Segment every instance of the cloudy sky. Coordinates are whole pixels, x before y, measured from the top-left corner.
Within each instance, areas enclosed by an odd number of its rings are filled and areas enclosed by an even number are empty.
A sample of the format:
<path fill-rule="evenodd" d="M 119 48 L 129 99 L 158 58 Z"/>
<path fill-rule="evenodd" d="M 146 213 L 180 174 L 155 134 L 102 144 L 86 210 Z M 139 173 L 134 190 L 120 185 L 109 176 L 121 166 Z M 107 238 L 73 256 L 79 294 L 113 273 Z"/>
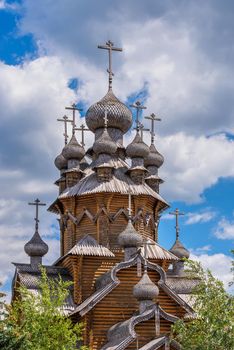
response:
<path fill-rule="evenodd" d="M 55 119 L 64 115 L 66 105 L 76 102 L 84 108 L 78 122 L 84 121 L 84 113 L 90 105 L 101 98 L 107 90 L 107 53 L 97 49 L 97 44 L 105 43 L 109 39 L 124 49 L 123 53 L 116 53 L 114 57 L 114 92 L 126 105 L 140 97 L 147 107 L 146 114 L 154 112 L 163 119 L 157 126 L 157 147 L 166 159 L 159 175 L 165 180 L 160 193 L 170 202 L 172 209 L 178 207 L 187 214 L 181 219 L 181 239 L 191 251 L 192 256 L 199 259 L 227 284 L 231 277 L 229 270 L 234 238 L 234 102 L 234 2 L 230 0 L 144 0 L 101 0 L 97 1 L 65 0 L 28 0 L 14 1 L 0 0 L 0 126 L 1 130 L 0 165 L 1 194 L 0 199 L 0 280 L 4 283 L 3 289 L 9 291 L 13 272 L 12 261 L 27 262 L 28 258 L 23 251 L 23 246 L 33 233 L 33 208 L 26 203 L 38 197 L 49 205 L 57 196 L 57 188 L 53 184 L 59 175 L 52 162 L 63 146 L 62 126 Z M 50 245 L 50 252 L 44 261 L 53 262 L 59 253 L 57 218 L 42 208 L 40 228 L 41 233 Z M 174 222 L 166 212 L 160 223 L 160 243 L 169 249 L 175 239 Z M 86 138 L 87 147 L 93 140 L 90 133 Z M 131 131 L 126 137 L 126 141 L 132 138 Z M 145 135 L 145 140 L 149 142 L 149 135 Z"/>

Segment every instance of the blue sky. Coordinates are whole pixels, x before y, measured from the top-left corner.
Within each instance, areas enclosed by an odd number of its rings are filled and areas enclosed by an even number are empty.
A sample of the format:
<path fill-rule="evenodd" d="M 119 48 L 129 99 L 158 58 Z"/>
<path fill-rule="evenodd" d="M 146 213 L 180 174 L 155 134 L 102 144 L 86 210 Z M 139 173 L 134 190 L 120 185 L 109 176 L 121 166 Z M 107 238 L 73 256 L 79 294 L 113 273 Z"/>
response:
<path fill-rule="evenodd" d="M 234 86 L 234 48 L 233 44 L 234 24 L 232 1 L 192 1 L 144 1 L 144 7 L 140 0 L 114 1 L 101 0 L 98 4 L 94 1 L 60 0 L 53 2 L 46 0 L 36 2 L 32 0 L 12 1 L 0 1 L 0 99 L 1 111 L 0 126 L 1 130 L 0 173 L 2 188 L 0 202 L 0 257 L 1 267 L 0 278 L 4 283 L 3 289 L 8 291 L 13 271 L 11 261 L 29 261 L 23 251 L 23 246 L 33 233 L 33 213 L 26 203 L 38 197 L 49 204 L 56 198 L 57 190 L 53 183 L 59 175 L 52 162 L 63 146 L 62 126 L 57 124 L 56 119 L 64 114 L 64 106 L 76 101 L 84 110 L 78 122 L 83 118 L 86 109 L 105 94 L 107 86 L 106 66 L 107 56 L 95 48 L 110 38 L 119 46 L 123 45 L 124 52 L 114 56 L 114 90 L 117 96 L 128 104 L 139 98 L 148 106 L 145 114 L 154 112 L 160 115 L 162 121 L 157 127 L 156 146 L 166 159 L 159 173 L 165 181 L 161 189 L 162 196 L 170 202 L 172 210 L 177 207 L 187 214 L 180 220 L 181 239 L 190 250 L 193 257 L 199 259 L 227 284 L 231 277 L 229 270 L 234 237 L 234 209 L 233 205 L 234 189 L 234 108 L 233 104 Z M 50 245 L 50 251 L 45 261 L 50 262 L 55 260 L 59 252 L 56 217 L 42 210 L 41 223 L 41 232 Z M 174 221 L 166 212 L 160 223 L 159 240 L 163 246 L 170 248 L 175 238 Z M 88 135 L 86 145 L 92 144 L 92 135 Z M 132 132 L 126 134 L 126 142 L 132 139 Z M 149 135 L 145 135 L 145 141 L 149 143 Z"/>

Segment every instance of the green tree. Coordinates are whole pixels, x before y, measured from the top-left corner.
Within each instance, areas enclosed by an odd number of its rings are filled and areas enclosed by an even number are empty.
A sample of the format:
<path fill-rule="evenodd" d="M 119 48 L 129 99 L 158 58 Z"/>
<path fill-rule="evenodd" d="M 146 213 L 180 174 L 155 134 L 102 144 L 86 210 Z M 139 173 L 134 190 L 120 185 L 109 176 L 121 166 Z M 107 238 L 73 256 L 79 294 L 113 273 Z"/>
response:
<path fill-rule="evenodd" d="M 182 346 L 182 349 L 191 350 L 229 350 L 234 349 L 234 298 L 225 291 L 223 283 L 215 278 L 209 270 L 204 270 L 199 262 L 187 261 L 191 275 L 191 279 L 195 276 L 199 278 L 200 282 L 193 292 L 193 296 L 191 296 L 194 309 L 196 313 L 196 317 L 193 321 L 186 322 L 182 320 L 178 321 L 173 327 L 173 333 Z"/>
<path fill-rule="evenodd" d="M 40 294 L 36 295 L 32 293 L 23 287 L 18 288 L 20 297 L 7 307 L 5 316 L 0 323 L 0 348 L 4 350 L 68 350 L 77 349 L 77 343 L 81 340 L 82 328 L 82 324 L 73 324 L 71 320 L 64 315 L 63 310 L 64 303 L 68 294 L 68 289 L 71 284 L 70 282 L 64 282 L 60 277 L 55 280 L 50 280 L 47 276 L 45 270 L 41 268 L 41 280 L 39 284 Z"/>

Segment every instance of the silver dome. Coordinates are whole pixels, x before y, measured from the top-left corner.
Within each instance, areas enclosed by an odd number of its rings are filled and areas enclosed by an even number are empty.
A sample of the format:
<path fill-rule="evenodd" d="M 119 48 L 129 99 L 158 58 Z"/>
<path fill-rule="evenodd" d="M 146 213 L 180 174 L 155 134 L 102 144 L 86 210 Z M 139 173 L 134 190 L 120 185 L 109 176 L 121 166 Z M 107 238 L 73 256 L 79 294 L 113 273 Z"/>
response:
<path fill-rule="evenodd" d="M 24 249 L 27 254 L 31 257 L 35 256 L 40 257 L 44 256 L 48 251 L 48 246 L 42 239 L 37 231 L 36 231 L 30 241 L 25 244 Z"/>
<path fill-rule="evenodd" d="M 147 272 L 145 271 L 142 277 L 138 283 L 133 287 L 133 293 L 134 297 L 138 300 L 152 300 L 157 297 L 159 293 L 159 289 L 158 288 L 152 281 L 149 277 Z"/>
<path fill-rule="evenodd" d="M 88 110 L 86 114 L 86 123 L 89 129 L 94 132 L 97 128 L 104 128 L 104 123 L 105 111 L 107 112 L 108 118 L 108 127 L 120 129 L 124 133 L 128 131 L 132 125 L 132 114 L 126 105 L 119 101 L 113 93 L 111 88 L 104 97 L 98 102 L 92 105 Z"/>
<path fill-rule="evenodd" d="M 67 168 L 67 161 L 62 154 L 62 153 L 58 155 L 55 159 L 54 163 L 58 170 L 62 170 Z"/>
<path fill-rule="evenodd" d="M 80 160 L 84 157 L 85 153 L 85 152 L 84 148 L 80 145 L 76 139 L 75 135 L 73 135 L 71 139 L 67 145 L 63 148 L 62 153 L 63 157 L 67 160 L 74 159 Z"/>
<path fill-rule="evenodd" d="M 93 146 L 93 149 L 96 154 L 106 153 L 107 154 L 113 154 L 115 153 L 117 149 L 117 145 L 116 144 L 110 137 L 106 129 L 105 128 L 101 136 L 98 140 L 96 140 Z"/>
<path fill-rule="evenodd" d="M 135 137 L 131 143 L 127 146 L 126 151 L 127 156 L 131 158 L 144 158 L 148 156 L 149 152 L 149 147 L 143 142 L 139 133 L 137 133 Z"/>
<path fill-rule="evenodd" d="M 120 233 L 118 237 L 118 241 L 119 245 L 125 248 L 138 247 L 142 244 L 143 240 L 141 235 L 138 233 L 137 232 L 131 222 L 130 220 L 123 232 Z"/>
<path fill-rule="evenodd" d="M 181 240 L 177 239 L 174 244 L 170 250 L 170 252 L 171 252 L 176 256 L 181 259 L 185 258 L 189 258 L 190 254 L 190 253 L 183 245 L 180 241 Z"/>
<path fill-rule="evenodd" d="M 164 162 L 164 158 L 157 150 L 154 145 L 155 144 L 151 144 L 149 148 L 149 153 L 147 157 L 145 159 L 145 166 L 156 166 L 157 168 L 161 167 Z"/>

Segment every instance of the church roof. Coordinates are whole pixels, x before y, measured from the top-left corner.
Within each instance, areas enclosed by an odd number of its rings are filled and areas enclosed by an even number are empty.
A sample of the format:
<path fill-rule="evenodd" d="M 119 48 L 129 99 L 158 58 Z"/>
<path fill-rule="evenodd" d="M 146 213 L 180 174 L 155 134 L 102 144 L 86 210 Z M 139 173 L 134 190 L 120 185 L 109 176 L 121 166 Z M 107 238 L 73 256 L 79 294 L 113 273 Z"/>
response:
<path fill-rule="evenodd" d="M 147 238 L 147 240 L 150 244 L 147 245 L 146 252 L 146 258 L 149 259 L 155 259 L 166 260 L 175 261 L 179 260 L 175 255 L 166 249 L 162 247 L 157 243 L 153 240 L 149 238 Z M 141 254 L 144 258 L 145 254 L 145 244 L 142 248 L 141 246 Z"/>
<path fill-rule="evenodd" d="M 84 255 L 89 256 L 98 256 L 113 257 L 115 256 L 108 248 L 103 246 L 99 244 L 98 243 L 94 238 L 87 234 L 87 235 L 77 242 L 67 254 L 59 258 L 55 263 L 55 265 L 66 257 L 71 255 L 84 256 Z"/>
<path fill-rule="evenodd" d="M 16 268 L 15 274 L 12 283 L 14 287 L 17 282 L 22 286 L 27 288 L 31 292 L 35 295 L 40 295 L 39 284 L 41 274 L 40 270 L 36 270 L 32 268 L 30 264 L 13 263 Z M 60 275 L 64 282 L 69 281 L 73 282 L 72 276 L 71 276 L 66 268 L 54 266 L 43 266 L 46 271 L 47 277 L 52 280 L 56 280 Z M 71 285 L 69 288 L 69 293 L 67 297 L 63 306 L 62 312 L 66 314 L 70 314 L 71 312 L 75 310 L 76 305 L 74 303 L 72 295 L 73 295 L 73 288 Z M 14 299 L 15 288 L 12 287 L 13 292 L 12 299 Z"/>
<path fill-rule="evenodd" d="M 89 169 L 89 171 L 86 176 L 82 179 L 75 186 L 66 189 L 58 198 L 64 198 L 82 195 L 98 193 L 116 193 L 138 195 L 149 195 L 159 200 L 162 204 L 162 208 L 169 207 L 169 204 L 157 193 L 149 187 L 146 183 L 140 184 L 135 184 L 131 179 L 126 173 L 126 168 L 120 167 L 116 169 L 115 168 L 113 176 L 109 181 L 105 182 L 99 182 L 96 173 Z"/>
<path fill-rule="evenodd" d="M 135 331 L 135 327 L 139 324 L 151 319 L 154 318 L 158 308 L 158 310 L 160 317 L 169 321 L 170 322 L 176 322 L 179 318 L 165 312 L 159 305 L 153 304 L 144 311 L 145 312 L 135 314 L 130 318 L 122 322 L 117 323 L 110 328 L 107 334 L 108 342 L 100 350 L 121 350 L 125 349 L 137 338 L 137 334 Z M 147 347 L 144 349 L 157 349 L 167 341 L 168 341 L 168 337 L 161 337 L 162 340 L 158 341 L 160 338 L 154 339 L 154 345 L 159 347 Z"/>
<path fill-rule="evenodd" d="M 96 291 L 90 296 L 81 304 L 75 309 L 74 313 L 78 313 L 82 316 L 88 312 L 107 295 L 115 288 L 121 283 L 116 274 L 123 269 L 136 265 L 140 258 L 144 265 L 144 260 L 141 256 L 137 255 L 130 260 L 118 263 L 109 271 L 98 278 L 96 282 Z M 166 275 L 163 269 L 158 265 L 147 261 L 147 265 L 148 269 L 156 270 L 160 275 L 160 279 L 158 283 L 159 288 L 160 288 L 183 308 L 189 313 L 193 312 L 192 308 L 183 300 L 179 296 L 179 295 L 172 290 L 166 283 L 167 283 L 166 279 Z"/>
<path fill-rule="evenodd" d="M 165 344 L 165 342 L 169 342 L 169 338 L 166 336 L 161 336 L 159 337 L 154 339 L 139 349 L 140 350 L 155 350 L 160 349 L 161 346 Z M 171 340 L 170 343 L 173 347 L 176 350 L 180 350 L 181 348 L 180 344 L 174 340 Z"/>
<path fill-rule="evenodd" d="M 186 274 L 182 276 L 176 276 L 172 273 L 169 270 L 167 273 L 167 285 L 174 291 L 178 294 L 191 294 L 193 290 L 199 283 L 199 279 L 191 278 L 191 277 L 186 275 Z"/>

